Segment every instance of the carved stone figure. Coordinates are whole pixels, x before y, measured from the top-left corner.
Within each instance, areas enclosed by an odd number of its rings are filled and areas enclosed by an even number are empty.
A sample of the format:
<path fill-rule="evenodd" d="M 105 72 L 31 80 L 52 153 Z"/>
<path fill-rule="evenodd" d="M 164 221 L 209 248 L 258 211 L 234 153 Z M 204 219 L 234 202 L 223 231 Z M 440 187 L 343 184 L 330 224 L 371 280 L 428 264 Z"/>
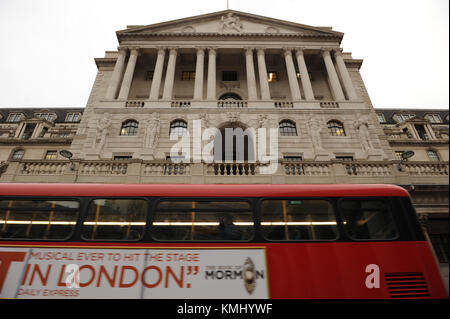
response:
<path fill-rule="evenodd" d="M 308 122 L 308 127 L 311 138 L 312 139 L 313 147 L 316 153 L 320 150 L 323 150 L 322 145 L 321 137 L 320 133 L 322 128 L 321 127 L 320 123 L 317 119 L 311 118 Z"/>
<path fill-rule="evenodd" d="M 144 144 L 144 147 L 150 148 L 150 149 L 154 150 L 158 142 L 160 129 L 160 115 L 157 113 L 155 111 L 152 115 L 152 117 L 148 122 Z"/>
<path fill-rule="evenodd" d="M 107 118 L 108 116 L 106 113 L 105 115 L 102 119 L 98 121 L 98 130 L 96 136 L 94 140 L 94 148 L 99 149 L 97 150 L 102 150 L 105 144 L 109 126 L 111 125 L 111 121 Z"/>
<path fill-rule="evenodd" d="M 362 147 L 363 147 L 364 151 L 368 152 L 371 149 L 373 149 L 373 145 L 370 139 L 370 134 L 368 128 L 368 123 L 364 121 L 358 120 L 355 124 L 355 128 L 358 130 L 361 143 Z"/>
<path fill-rule="evenodd" d="M 227 16 L 222 16 L 221 21 L 221 32 L 232 31 L 242 32 L 243 28 L 242 23 L 238 17 L 233 16 L 231 12 L 226 15 Z"/>

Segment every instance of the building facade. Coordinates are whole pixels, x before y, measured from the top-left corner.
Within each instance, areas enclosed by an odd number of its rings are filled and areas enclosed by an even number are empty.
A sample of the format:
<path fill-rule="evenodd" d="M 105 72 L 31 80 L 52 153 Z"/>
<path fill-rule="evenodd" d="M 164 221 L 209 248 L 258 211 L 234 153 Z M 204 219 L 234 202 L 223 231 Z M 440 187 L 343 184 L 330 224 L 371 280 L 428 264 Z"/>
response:
<path fill-rule="evenodd" d="M 98 72 L 85 108 L 0 109 L 0 182 L 106 183 L 385 183 L 401 185 L 409 190 L 430 237 L 443 270 L 448 279 L 448 110 L 406 110 L 374 109 L 359 71 L 363 61 L 341 50 L 343 34 L 328 27 L 314 27 L 231 10 L 219 12 L 146 26 L 130 26 L 117 32 L 119 46 L 117 51 L 106 51 L 104 58 L 95 58 Z M 232 137 L 230 149 L 222 146 L 227 145 L 227 130 L 233 132 L 243 131 L 242 144 Z M 73 155 L 69 160 L 61 156 L 60 150 L 69 150 Z"/>

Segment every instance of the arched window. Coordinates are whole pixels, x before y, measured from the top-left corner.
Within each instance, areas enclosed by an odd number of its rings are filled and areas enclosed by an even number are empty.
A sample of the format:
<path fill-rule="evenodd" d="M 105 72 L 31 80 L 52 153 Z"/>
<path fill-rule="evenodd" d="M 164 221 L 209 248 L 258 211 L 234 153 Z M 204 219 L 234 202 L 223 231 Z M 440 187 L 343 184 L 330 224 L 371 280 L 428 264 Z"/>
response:
<path fill-rule="evenodd" d="M 296 123 L 288 120 L 284 120 L 279 123 L 280 136 L 297 136 Z"/>
<path fill-rule="evenodd" d="M 124 122 L 123 122 L 120 133 L 121 136 L 135 136 L 137 135 L 138 127 L 138 122 L 134 120 L 128 120 Z"/>
<path fill-rule="evenodd" d="M 427 150 L 427 154 L 431 162 L 432 161 L 438 161 L 440 160 L 439 156 L 437 152 L 433 150 Z"/>
<path fill-rule="evenodd" d="M 18 160 L 22 159 L 22 158 L 24 154 L 24 150 L 22 149 L 18 149 L 14 151 L 11 158 L 13 160 Z"/>
<path fill-rule="evenodd" d="M 178 137 L 187 135 L 188 131 L 187 126 L 187 122 L 186 122 L 183 120 L 174 120 L 170 125 L 170 137 Z"/>
<path fill-rule="evenodd" d="M 347 135 L 345 133 L 344 127 L 342 123 L 336 120 L 332 120 L 327 123 L 328 129 L 329 132 L 331 136 L 343 136 Z"/>

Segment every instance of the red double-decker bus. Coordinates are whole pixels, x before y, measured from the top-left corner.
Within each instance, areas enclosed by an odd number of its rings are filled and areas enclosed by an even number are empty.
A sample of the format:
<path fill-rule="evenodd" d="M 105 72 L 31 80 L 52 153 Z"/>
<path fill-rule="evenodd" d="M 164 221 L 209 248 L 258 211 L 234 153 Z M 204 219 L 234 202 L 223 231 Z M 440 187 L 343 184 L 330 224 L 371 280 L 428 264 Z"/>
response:
<path fill-rule="evenodd" d="M 448 298 L 434 256 L 422 231 L 408 193 L 402 188 L 390 185 L 196 185 L 64 184 L 0 184 L 0 297 L 13 298 L 256 298 L 396 298 Z"/>

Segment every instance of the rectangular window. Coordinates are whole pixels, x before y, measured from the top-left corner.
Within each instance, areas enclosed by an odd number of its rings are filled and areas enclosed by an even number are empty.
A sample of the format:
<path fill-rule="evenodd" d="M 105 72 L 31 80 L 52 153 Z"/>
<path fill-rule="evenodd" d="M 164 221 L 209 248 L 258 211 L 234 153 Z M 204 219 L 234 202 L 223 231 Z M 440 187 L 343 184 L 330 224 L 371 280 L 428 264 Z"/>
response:
<path fill-rule="evenodd" d="M 267 76 L 268 82 L 276 82 L 278 80 L 277 73 L 275 72 L 268 72 Z"/>
<path fill-rule="evenodd" d="M 132 156 L 114 156 L 114 158 L 112 159 L 117 160 L 131 160 L 132 158 Z"/>
<path fill-rule="evenodd" d="M 182 78 L 183 82 L 185 80 L 194 80 L 195 78 L 195 71 L 182 71 Z"/>
<path fill-rule="evenodd" d="M 238 79 L 237 71 L 223 71 L 222 74 L 222 81 L 237 81 Z"/>
<path fill-rule="evenodd" d="M 336 160 L 347 161 L 353 161 L 353 156 L 336 156 Z"/>
<path fill-rule="evenodd" d="M 392 214 L 382 200 L 376 199 L 344 199 L 340 201 L 340 207 L 342 214 L 344 226 L 348 234 L 352 239 L 359 240 L 380 240 L 395 239 L 397 236 L 397 231 Z"/>
<path fill-rule="evenodd" d="M 397 117 L 398 121 L 401 122 L 411 119 L 415 116 L 411 114 L 398 114 Z"/>
<path fill-rule="evenodd" d="M 79 209 L 79 202 L 75 200 L 54 200 L 50 199 L 46 200 L 0 200 L 0 238 L 7 239 L 17 238 L 18 239 L 38 239 L 61 240 L 66 239 L 70 237 L 75 227 Z"/>
<path fill-rule="evenodd" d="M 377 113 L 377 117 L 380 123 L 384 123 L 386 122 L 383 114 L 379 113 Z"/>
<path fill-rule="evenodd" d="M 44 119 L 50 122 L 52 122 L 56 117 L 57 116 L 53 113 L 36 113 L 35 116 L 39 118 Z"/>
<path fill-rule="evenodd" d="M 287 200 L 263 200 L 261 207 L 261 226 L 264 237 L 269 240 L 304 240 L 308 241 L 321 240 L 333 240 L 337 238 L 338 233 L 337 224 L 333 207 L 328 201 L 319 199 L 291 199 Z"/>
<path fill-rule="evenodd" d="M 439 114 L 429 114 L 425 117 L 430 120 L 431 123 L 442 123 L 442 120 Z"/>
<path fill-rule="evenodd" d="M 47 160 L 53 160 L 57 159 L 57 151 L 55 150 L 48 150 L 46 154 L 44 159 Z"/>
<path fill-rule="evenodd" d="M 147 208 L 147 202 L 142 199 L 96 199 L 91 202 L 88 208 L 87 216 L 83 224 L 82 237 L 87 240 L 138 240 L 142 238 L 146 224 Z"/>
<path fill-rule="evenodd" d="M 170 241 L 170 240 L 187 241 L 207 241 L 222 240 L 247 241 L 253 238 L 254 234 L 254 229 L 253 216 L 250 205 L 247 201 L 231 200 L 205 200 L 201 199 L 195 200 L 187 200 L 176 199 L 172 200 L 163 200 L 158 203 L 156 210 L 152 227 L 152 235 L 155 240 Z"/>
<path fill-rule="evenodd" d="M 80 114 L 78 113 L 68 113 L 66 117 L 66 122 L 79 122 L 80 120 Z"/>
<path fill-rule="evenodd" d="M 294 162 L 298 161 L 302 161 L 302 156 L 283 156 L 283 160 L 286 161 L 290 161 Z"/>
<path fill-rule="evenodd" d="M 22 118 L 22 113 L 10 113 L 7 119 L 7 122 L 20 122 Z"/>
<path fill-rule="evenodd" d="M 395 159 L 398 160 L 402 160 L 402 157 L 403 151 L 395 151 Z M 407 159 L 404 160 L 407 161 Z"/>

